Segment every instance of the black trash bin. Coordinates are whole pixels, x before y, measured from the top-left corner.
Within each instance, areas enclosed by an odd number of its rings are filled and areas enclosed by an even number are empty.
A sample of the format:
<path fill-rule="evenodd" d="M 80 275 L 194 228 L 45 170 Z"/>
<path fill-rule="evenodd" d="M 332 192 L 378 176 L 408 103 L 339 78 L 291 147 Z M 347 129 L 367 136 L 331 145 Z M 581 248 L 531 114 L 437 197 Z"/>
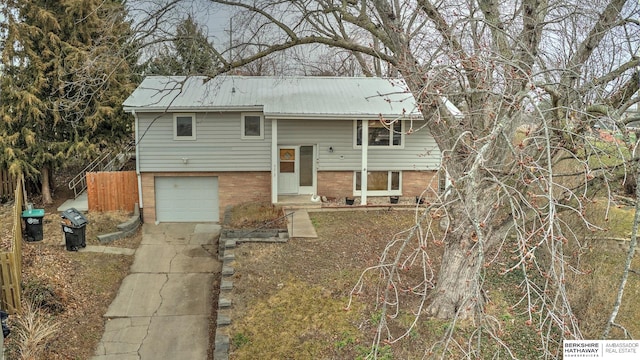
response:
<path fill-rule="evenodd" d="M 71 251 L 79 251 L 77 249 L 86 247 L 86 239 L 85 234 L 86 230 L 86 226 L 88 222 L 84 215 L 74 208 L 70 208 L 61 213 L 62 221 L 62 229 L 65 239 L 66 250 Z"/>
<path fill-rule="evenodd" d="M 43 240 L 43 218 L 45 213 L 44 209 L 29 209 L 23 211 L 21 217 L 25 220 L 25 225 L 26 241 L 39 241 Z"/>

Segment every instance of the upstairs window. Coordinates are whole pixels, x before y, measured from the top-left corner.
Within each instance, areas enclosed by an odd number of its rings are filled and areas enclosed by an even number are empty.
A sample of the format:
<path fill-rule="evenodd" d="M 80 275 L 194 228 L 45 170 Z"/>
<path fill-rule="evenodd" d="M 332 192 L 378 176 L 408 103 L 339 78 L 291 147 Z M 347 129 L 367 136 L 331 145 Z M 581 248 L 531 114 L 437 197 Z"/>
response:
<path fill-rule="evenodd" d="M 174 140 L 196 140 L 196 131 L 195 114 L 174 114 L 173 123 L 174 136 Z"/>
<path fill-rule="evenodd" d="M 242 114 L 241 129 L 242 129 L 241 138 L 244 139 L 264 139 L 264 117 L 260 114 Z"/>
<path fill-rule="evenodd" d="M 377 120 L 370 120 L 368 123 L 368 146 L 391 147 L 401 147 L 403 139 L 402 123 L 401 121 L 397 121 L 391 124 L 384 124 Z M 355 125 L 356 129 L 355 132 L 356 138 L 355 142 L 357 147 L 362 146 L 362 120 L 356 120 Z"/>

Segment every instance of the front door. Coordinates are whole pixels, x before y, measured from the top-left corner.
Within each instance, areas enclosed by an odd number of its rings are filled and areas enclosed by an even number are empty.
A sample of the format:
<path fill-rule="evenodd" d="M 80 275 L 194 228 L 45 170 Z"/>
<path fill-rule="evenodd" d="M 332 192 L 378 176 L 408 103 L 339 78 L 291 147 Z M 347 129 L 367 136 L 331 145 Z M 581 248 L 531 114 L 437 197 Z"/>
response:
<path fill-rule="evenodd" d="M 315 177 L 314 166 L 314 146 L 283 146 L 279 148 L 278 173 L 278 194 L 314 194 L 314 181 Z"/>
<path fill-rule="evenodd" d="M 278 194 L 297 194 L 299 186 L 298 183 L 298 165 L 297 163 L 298 147 L 279 147 L 278 186 Z"/>

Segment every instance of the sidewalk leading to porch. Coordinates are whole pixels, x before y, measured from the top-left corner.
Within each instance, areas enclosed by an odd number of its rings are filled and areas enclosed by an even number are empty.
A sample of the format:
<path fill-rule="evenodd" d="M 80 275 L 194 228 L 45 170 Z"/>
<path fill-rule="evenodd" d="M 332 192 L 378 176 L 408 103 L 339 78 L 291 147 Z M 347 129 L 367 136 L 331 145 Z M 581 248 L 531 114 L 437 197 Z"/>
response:
<path fill-rule="evenodd" d="M 317 234 L 306 209 L 284 207 L 285 214 L 293 213 L 293 215 L 287 218 L 287 226 L 289 238 L 317 238 Z"/>

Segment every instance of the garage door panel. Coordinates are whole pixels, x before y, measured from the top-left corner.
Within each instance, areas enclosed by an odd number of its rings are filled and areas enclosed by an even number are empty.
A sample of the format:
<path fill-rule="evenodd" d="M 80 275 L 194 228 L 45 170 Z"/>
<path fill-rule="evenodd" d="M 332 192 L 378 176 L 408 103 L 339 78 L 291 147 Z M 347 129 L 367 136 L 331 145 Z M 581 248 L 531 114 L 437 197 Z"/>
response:
<path fill-rule="evenodd" d="M 156 204 L 156 219 L 160 222 L 215 222 L 219 220 L 218 208 L 218 181 L 217 177 L 156 177 L 155 182 Z"/>

